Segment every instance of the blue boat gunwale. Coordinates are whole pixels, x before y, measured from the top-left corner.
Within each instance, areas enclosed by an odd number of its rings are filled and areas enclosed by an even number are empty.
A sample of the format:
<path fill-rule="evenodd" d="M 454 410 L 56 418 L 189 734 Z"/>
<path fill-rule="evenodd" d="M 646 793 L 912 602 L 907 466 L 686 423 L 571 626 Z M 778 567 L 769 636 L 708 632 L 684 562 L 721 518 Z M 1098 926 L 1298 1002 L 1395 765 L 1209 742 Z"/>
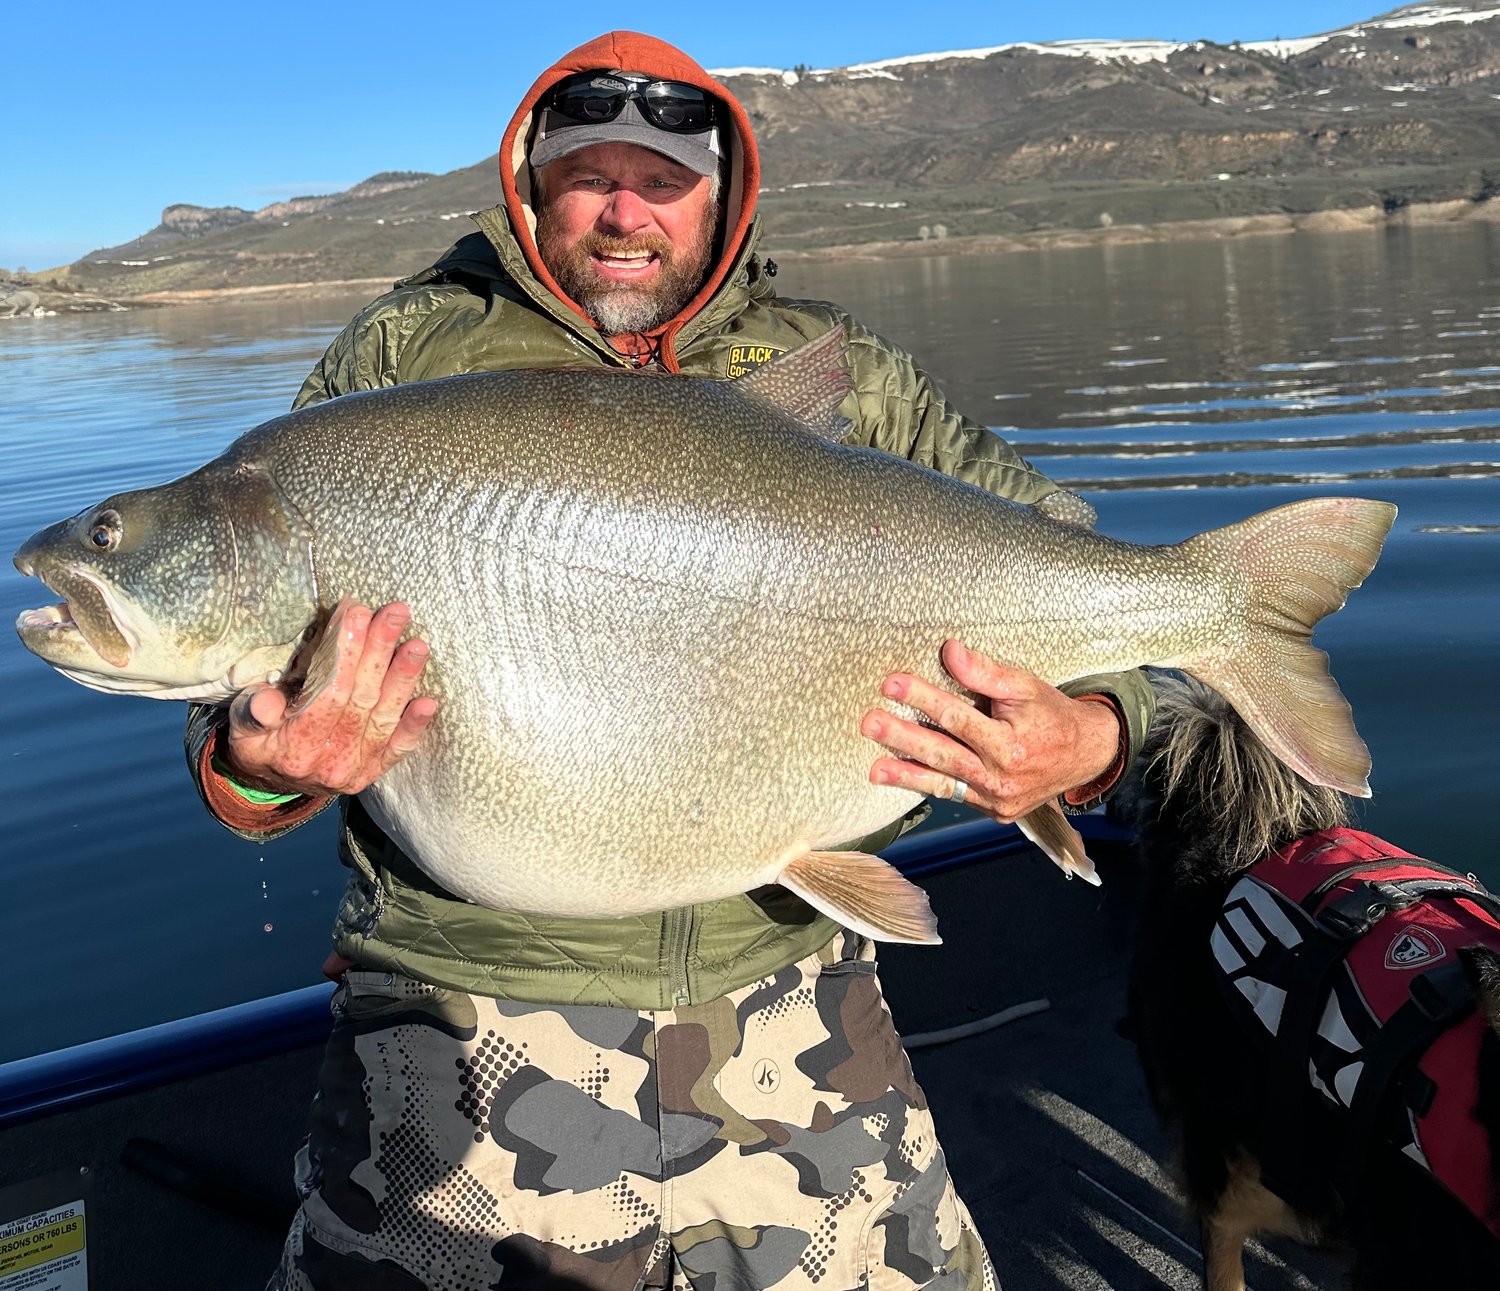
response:
<path fill-rule="evenodd" d="M 328 1036 L 333 984 L 327 982 L 0 1064 L 0 1129 L 82 1106 L 320 1043 Z M 1033 846 L 1016 827 L 982 818 L 912 834 L 884 849 L 883 856 L 910 878 L 1032 851 Z M 1085 839 L 1104 842 L 1124 840 L 1128 835 L 1098 811 L 1074 819 Z"/>

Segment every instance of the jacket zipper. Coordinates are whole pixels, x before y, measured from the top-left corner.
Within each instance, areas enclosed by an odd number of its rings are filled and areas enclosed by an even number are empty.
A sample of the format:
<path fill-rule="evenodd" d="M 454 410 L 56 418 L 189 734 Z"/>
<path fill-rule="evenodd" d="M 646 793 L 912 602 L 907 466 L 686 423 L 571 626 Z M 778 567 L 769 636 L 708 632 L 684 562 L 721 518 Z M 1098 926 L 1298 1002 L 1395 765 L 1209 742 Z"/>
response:
<path fill-rule="evenodd" d="M 695 906 L 687 906 L 667 911 L 667 966 L 668 982 L 674 1007 L 685 1006 L 691 1003 L 691 992 L 687 959 L 692 932 Z"/>

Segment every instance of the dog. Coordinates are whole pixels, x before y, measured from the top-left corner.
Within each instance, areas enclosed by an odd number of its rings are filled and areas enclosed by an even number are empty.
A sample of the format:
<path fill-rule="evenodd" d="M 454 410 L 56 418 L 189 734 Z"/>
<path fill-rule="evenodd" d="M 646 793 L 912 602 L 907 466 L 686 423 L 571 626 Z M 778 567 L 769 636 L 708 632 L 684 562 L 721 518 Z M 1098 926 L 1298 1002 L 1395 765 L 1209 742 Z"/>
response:
<path fill-rule="evenodd" d="M 1115 809 L 1136 831 L 1143 889 L 1122 1031 L 1136 1042 L 1152 1100 L 1173 1145 L 1179 1181 L 1202 1232 L 1207 1291 L 1245 1291 L 1243 1246 L 1251 1235 L 1279 1233 L 1352 1251 L 1349 1284 L 1355 1291 L 1500 1289 L 1500 903 L 1471 878 L 1439 868 L 1350 827 L 1350 802 L 1337 792 L 1308 784 L 1269 753 L 1222 697 L 1194 681 L 1161 675 L 1157 720 Z M 1382 1002 L 1406 1013 L 1376 1021 Z M 1274 882 L 1290 884 L 1292 896 L 1272 896 Z M 1309 971 L 1323 989 L 1300 984 Z"/>

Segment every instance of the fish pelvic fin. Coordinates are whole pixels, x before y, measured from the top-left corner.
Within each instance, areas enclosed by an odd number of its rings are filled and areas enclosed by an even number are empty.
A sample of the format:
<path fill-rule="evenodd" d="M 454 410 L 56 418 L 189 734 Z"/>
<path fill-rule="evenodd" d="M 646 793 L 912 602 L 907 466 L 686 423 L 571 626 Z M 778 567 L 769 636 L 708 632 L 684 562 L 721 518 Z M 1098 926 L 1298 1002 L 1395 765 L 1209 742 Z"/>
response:
<path fill-rule="evenodd" d="M 880 857 L 858 852 L 812 852 L 807 852 L 786 864 L 777 881 L 827 916 L 855 932 L 876 940 L 934 945 L 942 943 L 926 893 Z"/>
<path fill-rule="evenodd" d="M 1355 796 L 1369 797 L 1370 753 L 1354 727 L 1351 708 L 1330 673 L 1326 654 L 1309 643 L 1315 624 L 1339 608 L 1374 567 L 1397 512 L 1390 503 L 1352 498 L 1324 498 L 1292 503 L 1190 539 L 1182 547 L 1214 563 L 1228 562 L 1242 571 L 1249 586 L 1248 628 L 1240 641 L 1208 657 L 1181 660 L 1179 666 L 1222 693 L 1267 747 L 1305 779 Z"/>
<path fill-rule="evenodd" d="M 838 411 L 853 382 L 847 364 L 847 338 L 842 323 L 824 334 L 757 368 L 733 383 L 739 391 L 752 393 L 796 418 L 807 431 L 831 442 L 843 442 L 853 429 L 853 422 Z"/>
<path fill-rule="evenodd" d="M 1100 885 L 1101 880 L 1091 860 L 1087 855 L 1082 837 L 1069 821 L 1055 802 L 1048 802 L 1016 821 L 1019 829 L 1062 870 L 1068 879 L 1077 876 L 1094 885 Z"/>

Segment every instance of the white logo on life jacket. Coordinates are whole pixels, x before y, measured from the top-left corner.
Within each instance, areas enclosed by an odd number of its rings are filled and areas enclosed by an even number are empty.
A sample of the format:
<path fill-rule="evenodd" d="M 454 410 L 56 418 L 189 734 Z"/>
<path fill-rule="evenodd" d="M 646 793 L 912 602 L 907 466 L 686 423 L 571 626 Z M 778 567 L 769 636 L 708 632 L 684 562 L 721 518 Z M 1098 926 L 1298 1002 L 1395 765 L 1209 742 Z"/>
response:
<path fill-rule="evenodd" d="M 1393 970 L 1408 969 L 1433 963 L 1445 957 L 1446 952 L 1442 943 L 1432 933 L 1418 927 L 1401 930 L 1390 943 L 1385 956 L 1385 967 Z"/>

